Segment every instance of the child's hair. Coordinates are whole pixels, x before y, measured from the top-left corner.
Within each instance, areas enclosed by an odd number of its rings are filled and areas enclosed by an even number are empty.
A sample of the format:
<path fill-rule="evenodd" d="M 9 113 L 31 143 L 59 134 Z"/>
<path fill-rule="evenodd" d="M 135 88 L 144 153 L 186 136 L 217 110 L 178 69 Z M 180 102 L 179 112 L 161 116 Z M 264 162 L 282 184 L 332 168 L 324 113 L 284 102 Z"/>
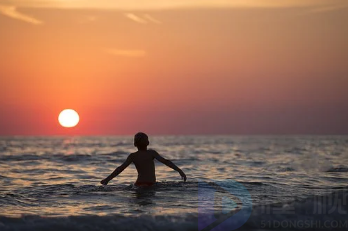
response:
<path fill-rule="evenodd" d="M 139 133 L 135 134 L 134 139 L 134 146 L 139 147 L 145 147 L 149 145 L 149 142 L 148 137 L 145 133 L 141 132 L 137 132 Z"/>

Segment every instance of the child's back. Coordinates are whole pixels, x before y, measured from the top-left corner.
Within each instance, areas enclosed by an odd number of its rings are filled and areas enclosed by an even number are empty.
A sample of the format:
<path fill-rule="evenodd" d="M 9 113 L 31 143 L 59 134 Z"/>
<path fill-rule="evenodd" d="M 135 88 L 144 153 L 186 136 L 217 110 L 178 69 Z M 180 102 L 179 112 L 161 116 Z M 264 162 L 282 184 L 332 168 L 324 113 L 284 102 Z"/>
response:
<path fill-rule="evenodd" d="M 137 170 L 138 174 L 137 182 L 148 183 L 155 183 L 156 181 L 155 171 L 154 156 L 154 151 L 152 150 L 138 150 L 137 152 L 133 153 L 130 155 L 131 159 L 135 166 Z"/>

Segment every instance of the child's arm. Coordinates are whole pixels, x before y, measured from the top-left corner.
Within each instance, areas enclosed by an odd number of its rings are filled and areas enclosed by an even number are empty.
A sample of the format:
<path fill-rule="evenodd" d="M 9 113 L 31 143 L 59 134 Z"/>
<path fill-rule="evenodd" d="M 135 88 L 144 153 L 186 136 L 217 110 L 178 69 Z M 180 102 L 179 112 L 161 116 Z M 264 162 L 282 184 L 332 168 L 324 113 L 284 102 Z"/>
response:
<path fill-rule="evenodd" d="M 108 184 L 108 182 L 118 175 L 126 168 L 132 163 L 131 155 L 129 155 L 125 162 L 120 166 L 113 171 L 109 176 L 100 182 L 101 184 L 106 185 Z"/>
<path fill-rule="evenodd" d="M 185 183 L 186 181 L 186 176 L 184 172 L 172 162 L 170 160 L 166 159 L 161 156 L 155 151 L 153 151 L 154 155 L 153 153 L 154 158 L 155 158 L 162 163 L 171 168 L 175 170 L 180 174 L 184 181 Z"/>

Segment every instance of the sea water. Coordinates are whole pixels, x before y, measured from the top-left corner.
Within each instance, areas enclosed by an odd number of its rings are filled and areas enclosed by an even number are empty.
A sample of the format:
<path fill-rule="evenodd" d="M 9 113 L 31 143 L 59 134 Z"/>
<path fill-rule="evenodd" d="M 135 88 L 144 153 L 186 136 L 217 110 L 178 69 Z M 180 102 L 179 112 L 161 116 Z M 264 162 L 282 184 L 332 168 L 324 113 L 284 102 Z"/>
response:
<path fill-rule="evenodd" d="M 177 172 L 155 161 L 156 168 L 157 184 L 150 188 L 138 188 L 133 185 L 138 175 L 133 164 L 105 186 L 98 183 L 125 161 L 129 153 L 136 151 L 131 136 L 114 137 L 0 137 L 0 230 L 178 230 L 199 230 L 199 218 L 203 216 L 199 210 L 216 198 L 212 208 L 215 218 L 231 210 L 231 216 L 244 206 L 252 208 L 250 216 L 241 228 L 248 229 L 275 229 L 280 228 L 303 229 L 348 228 L 344 222 L 348 216 L 347 212 L 348 178 L 348 136 L 154 136 L 150 137 L 150 148 L 155 150 L 181 168 L 187 174 L 187 182 L 183 182 Z M 250 201 L 237 200 L 231 203 L 232 194 L 239 194 L 233 182 L 238 182 L 250 195 Z M 199 192 L 205 192 L 213 197 L 199 197 Z M 216 185 L 223 185 L 224 190 L 216 189 Z M 306 222 L 312 222 L 307 228 Z M 227 230 L 225 225 L 221 230 Z"/>

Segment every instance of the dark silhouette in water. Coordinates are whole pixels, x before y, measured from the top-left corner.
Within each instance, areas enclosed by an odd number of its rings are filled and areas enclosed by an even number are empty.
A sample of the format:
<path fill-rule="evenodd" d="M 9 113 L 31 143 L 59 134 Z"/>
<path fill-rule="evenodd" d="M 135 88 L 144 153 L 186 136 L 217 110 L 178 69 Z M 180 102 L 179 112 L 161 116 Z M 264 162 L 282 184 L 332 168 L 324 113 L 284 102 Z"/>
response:
<path fill-rule="evenodd" d="M 149 145 L 149 141 L 148 137 L 145 133 L 139 132 L 134 137 L 134 144 L 138 149 L 138 151 L 130 154 L 125 162 L 120 166 L 113 171 L 108 177 L 101 181 L 101 184 L 106 185 L 108 184 L 108 182 L 118 175 L 133 162 L 136 167 L 138 173 L 138 177 L 135 186 L 152 186 L 156 181 L 154 159 L 156 159 L 162 163 L 175 170 L 179 173 L 186 183 L 186 176 L 184 172 L 179 168 L 175 164 L 159 155 L 155 150 L 148 150 L 147 147 Z"/>

